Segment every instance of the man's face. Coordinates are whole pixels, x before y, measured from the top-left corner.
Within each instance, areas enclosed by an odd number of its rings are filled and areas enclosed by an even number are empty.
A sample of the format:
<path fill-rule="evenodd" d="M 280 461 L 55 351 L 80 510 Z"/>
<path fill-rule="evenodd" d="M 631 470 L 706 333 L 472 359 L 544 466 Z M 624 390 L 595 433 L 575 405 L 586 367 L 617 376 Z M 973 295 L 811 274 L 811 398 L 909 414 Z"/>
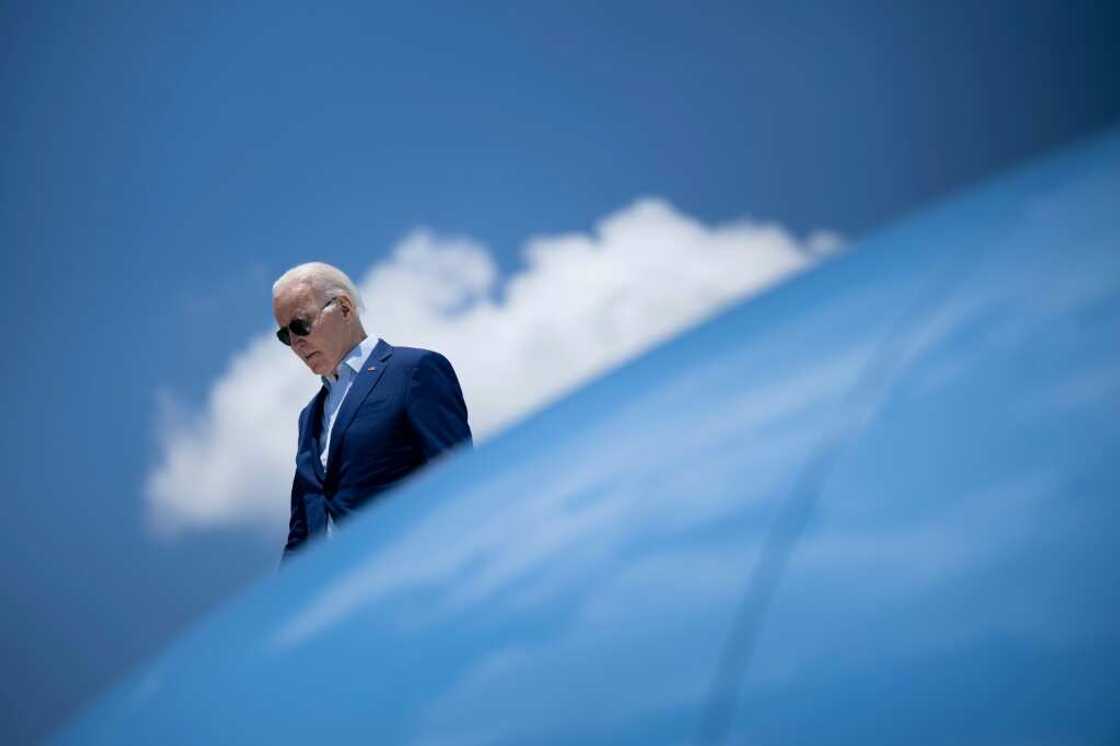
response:
<path fill-rule="evenodd" d="M 306 337 L 290 333 L 291 350 L 315 373 L 321 376 L 332 375 L 343 355 L 353 345 L 347 345 L 350 333 L 346 323 L 345 298 L 341 298 L 322 308 L 332 298 L 318 296 L 309 284 L 297 283 L 285 286 L 273 301 L 273 312 L 278 326 L 285 327 L 295 319 L 301 319 L 311 324 L 311 331 Z"/>

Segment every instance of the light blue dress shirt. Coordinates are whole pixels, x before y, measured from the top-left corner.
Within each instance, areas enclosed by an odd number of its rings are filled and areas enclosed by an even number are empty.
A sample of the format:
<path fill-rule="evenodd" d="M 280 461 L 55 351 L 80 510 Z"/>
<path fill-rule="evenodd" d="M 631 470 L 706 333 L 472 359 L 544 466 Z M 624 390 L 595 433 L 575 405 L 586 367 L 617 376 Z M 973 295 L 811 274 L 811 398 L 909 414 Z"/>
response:
<path fill-rule="evenodd" d="M 329 392 L 323 407 L 322 433 L 326 436 L 321 438 L 322 449 L 320 457 L 324 470 L 326 469 L 332 429 L 342 404 L 364 362 L 376 345 L 377 339 L 368 335 L 345 355 L 336 370 L 337 378 L 329 376 L 321 378 Z"/>
<path fill-rule="evenodd" d="M 341 406 L 364 362 L 369 356 L 377 342 L 377 338 L 368 335 L 345 355 L 336 370 L 337 378 L 329 376 L 320 378 L 329 391 L 323 408 L 322 431 L 325 435 L 321 439 L 320 459 L 324 469 L 326 469 L 333 426 Z M 327 533 L 330 537 L 333 533 L 333 521 L 328 517 Z"/>

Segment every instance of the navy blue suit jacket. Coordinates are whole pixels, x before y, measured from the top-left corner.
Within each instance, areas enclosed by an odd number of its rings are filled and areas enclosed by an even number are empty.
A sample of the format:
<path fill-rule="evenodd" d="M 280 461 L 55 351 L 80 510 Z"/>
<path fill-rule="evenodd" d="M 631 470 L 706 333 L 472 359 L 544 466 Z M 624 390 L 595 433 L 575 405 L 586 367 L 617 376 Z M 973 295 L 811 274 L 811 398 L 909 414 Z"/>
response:
<path fill-rule="evenodd" d="M 286 559 L 312 537 L 325 533 L 328 515 L 337 523 L 415 470 L 451 447 L 471 442 L 466 407 L 454 369 L 444 356 L 429 350 L 392 346 L 380 339 L 359 371 L 337 414 L 331 435 L 326 470 L 321 463 L 322 413 L 327 394 L 325 385 L 300 413 L 296 469 L 292 487 L 289 532 L 282 559 Z"/>

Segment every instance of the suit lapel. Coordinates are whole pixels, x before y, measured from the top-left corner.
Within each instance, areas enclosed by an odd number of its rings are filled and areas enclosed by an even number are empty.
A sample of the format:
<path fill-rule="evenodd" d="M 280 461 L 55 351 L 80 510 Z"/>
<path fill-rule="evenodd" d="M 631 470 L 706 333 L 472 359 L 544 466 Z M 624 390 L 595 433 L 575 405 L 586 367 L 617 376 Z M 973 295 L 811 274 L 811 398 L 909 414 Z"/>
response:
<path fill-rule="evenodd" d="M 324 386 L 317 395 L 313 402 L 309 412 L 309 419 L 306 427 L 309 444 L 312 454 L 311 460 L 315 471 L 320 481 L 324 481 L 326 476 L 320 456 L 322 449 L 322 438 L 324 434 L 322 430 L 323 409 L 325 405 L 327 390 Z"/>
<path fill-rule="evenodd" d="M 337 458 L 346 430 L 352 421 L 357 410 L 381 378 L 393 349 L 391 345 L 379 339 L 377 344 L 363 363 L 341 406 L 332 430 L 327 461 L 329 471 L 337 471 Z"/>

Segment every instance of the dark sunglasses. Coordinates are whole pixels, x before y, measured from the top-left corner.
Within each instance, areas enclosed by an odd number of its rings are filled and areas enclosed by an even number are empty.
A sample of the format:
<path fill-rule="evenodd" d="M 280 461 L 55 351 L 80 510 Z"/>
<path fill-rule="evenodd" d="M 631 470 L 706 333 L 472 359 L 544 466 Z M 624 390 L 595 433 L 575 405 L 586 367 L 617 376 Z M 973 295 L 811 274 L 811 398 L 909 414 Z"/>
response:
<path fill-rule="evenodd" d="M 321 307 L 314 321 L 310 321 L 300 318 L 296 318 L 290 321 L 288 325 L 277 330 L 276 335 L 280 342 L 287 346 L 291 346 L 290 334 L 294 334 L 302 337 L 310 334 L 314 323 L 326 308 L 338 298 L 333 296 L 326 304 Z"/>

